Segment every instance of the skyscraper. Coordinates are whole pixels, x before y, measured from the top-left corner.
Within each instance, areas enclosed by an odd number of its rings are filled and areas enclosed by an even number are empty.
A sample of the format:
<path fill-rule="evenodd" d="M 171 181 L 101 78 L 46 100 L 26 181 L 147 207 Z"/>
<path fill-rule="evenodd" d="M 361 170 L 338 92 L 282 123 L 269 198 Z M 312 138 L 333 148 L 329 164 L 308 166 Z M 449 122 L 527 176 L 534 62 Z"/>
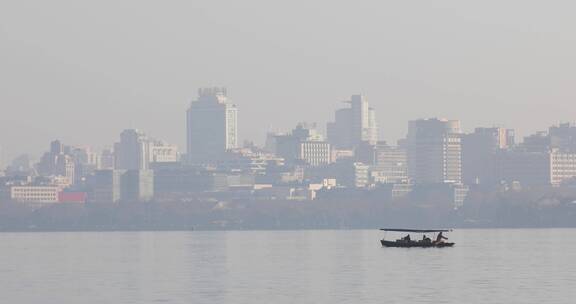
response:
<path fill-rule="evenodd" d="M 378 138 L 378 127 L 377 127 L 375 110 L 371 108 L 365 96 L 361 95 L 352 95 L 350 100 L 345 102 L 351 105 L 349 108 L 340 109 L 336 111 L 334 122 L 328 123 L 327 127 L 328 139 L 331 144 L 338 148 L 349 149 L 354 147 L 363 142 L 367 142 L 373 145 L 377 144 Z"/>
<path fill-rule="evenodd" d="M 353 145 L 357 145 L 363 142 L 368 142 L 372 144 L 376 144 L 378 139 L 377 128 L 375 118 L 375 111 L 370 106 L 365 96 L 361 95 L 352 95 L 349 102 L 351 105 L 352 139 Z"/>
<path fill-rule="evenodd" d="M 187 150 L 189 162 L 199 162 L 213 160 L 218 157 L 227 150 L 237 148 L 238 143 L 237 120 L 237 107 L 228 101 L 226 88 L 203 88 L 198 91 L 198 99 L 192 102 L 187 112 Z"/>
<path fill-rule="evenodd" d="M 135 129 L 127 129 L 121 133 L 119 142 L 115 144 L 114 153 L 114 168 L 121 170 L 148 170 L 151 163 L 170 162 L 177 162 L 179 158 L 177 146 L 165 143 L 165 142 L 147 137 L 145 133 Z M 109 167 L 109 160 L 106 160 L 106 167 Z"/>
<path fill-rule="evenodd" d="M 146 135 L 140 131 L 135 129 L 126 129 L 120 135 L 120 142 L 116 143 L 114 148 L 115 160 L 115 168 L 122 170 L 146 170 L 148 167 L 150 156 L 150 146 Z"/>
<path fill-rule="evenodd" d="M 70 148 L 62 144 L 58 139 L 50 143 L 50 152 L 45 152 L 37 166 L 38 173 L 42 176 L 63 176 L 68 181 L 64 184 L 72 185 L 75 181 L 75 165 L 73 157 L 70 154 Z"/>
<path fill-rule="evenodd" d="M 462 139 L 462 170 L 463 182 L 468 185 L 473 184 L 493 184 L 498 183 L 496 158 L 498 153 L 513 146 L 513 130 L 496 127 L 492 128 L 476 128 L 473 133 L 464 135 Z"/>
<path fill-rule="evenodd" d="M 352 148 L 352 135 L 351 108 L 343 108 L 335 111 L 335 117 L 334 122 L 329 122 L 327 125 L 327 138 L 330 143 L 336 148 L 341 149 L 348 149 Z"/>
<path fill-rule="evenodd" d="M 410 178 L 416 183 L 461 183 L 461 137 L 460 122 L 457 120 L 449 120 L 432 118 L 410 121 L 407 139 L 408 165 L 408 173 Z"/>

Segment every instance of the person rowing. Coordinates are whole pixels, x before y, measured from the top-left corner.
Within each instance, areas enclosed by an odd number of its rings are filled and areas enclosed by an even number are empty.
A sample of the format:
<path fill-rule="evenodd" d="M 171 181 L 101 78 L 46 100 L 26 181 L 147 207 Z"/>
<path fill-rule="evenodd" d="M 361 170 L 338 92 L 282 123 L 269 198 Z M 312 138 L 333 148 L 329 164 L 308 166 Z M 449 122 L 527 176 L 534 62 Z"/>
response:
<path fill-rule="evenodd" d="M 443 233 L 441 232 L 439 232 L 435 241 L 436 244 L 441 243 L 445 242 L 444 241 L 444 240 L 448 240 L 448 238 L 443 236 Z"/>

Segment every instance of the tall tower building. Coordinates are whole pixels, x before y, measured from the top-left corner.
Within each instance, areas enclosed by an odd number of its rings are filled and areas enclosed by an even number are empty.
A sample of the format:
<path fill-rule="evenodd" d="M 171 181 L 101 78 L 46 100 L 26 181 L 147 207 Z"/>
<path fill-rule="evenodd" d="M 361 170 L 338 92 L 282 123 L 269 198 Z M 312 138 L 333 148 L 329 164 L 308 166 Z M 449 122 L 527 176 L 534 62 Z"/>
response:
<path fill-rule="evenodd" d="M 58 176 L 63 177 L 67 180 L 63 184 L 72 185 L 75 181 L 75 165 L 73 157 L 70 154 L 70 147 L 65 146 L 60 141 L 56 140 L 50 143 L 50 152 L 45 152 L 37 166 L 38 173 L 42 176 Z"/>
<path fill-rule="evenodd" d="M 126 170 L 147 170 L 149 166 L 150 152 L 150 147 L 149 142 L 145 134 L 135 129 L 126 129 L 120 135 L 120 142 L 116 143 L 114 148 L 115 162 L 114 160 L 115 169 Z"/>
<path fill-rule="evenodd" d="M 352 117 L 350 108 L 343 108 L 335 111 L 335 118 L 334 122 L 329 122 L 327 125 L 327 139 L 335 148 L 340 149 L 351 149 L 353 145 L 352 144 Z"/>
<path fill-rule="evenodd" d="M 476 128 L 473 133 L 462 136 L 462 169 L 463 183 L 468 185 L 475 184 L 494 184 L 499 182 L 497 175 L 498 170 L 496 160 L 499 152 L 511 148 L 514 143 L 512 134 L 513 130 L 496 127 L 491 128 Z"/>
<path fill-rule="evenodd" d="M 366 97 L 363 95 L 352 95 L 349 103 L 351 104 L 352 126 L 352 141 L 353 145 L 357 145 L 363 142 L 368 142 L 371 144 L 376 144 L 378 139 L 377 128 L 375 117 L 375 111 L 370 107 Z"/>
<path fill-rule="evenodd" d="M 408 167 L 409 177 L 416 183 L 461 183 L 462 176 L 461 152 L 462 154 L 460 122 L 456 120 L 433 119 L 410 120 L 407 141 Z"/>
<path fill-rule="evenodd" d="M 192 102 L 187 112 L 187 150 L 189 162 L 199 162 L 212 160 L 218 157 L 227 150 L 237 148 L 238 144 L 237 115 L 238 111 L 236 106 L 228 101 L 226 88 L 203 88 L 198 91 L 198 99 Z"/>
<path fill-rule="evenodd" d="M 364 142 L 374 145 L 378 142 L 378 126 L 377 126 L 375 110 L 371 108 L 365 96 L 361 95 L 352 95 L 350 100 L 345 102 L 351 105 L 349 108 L 340 109 L 335 112 L 335 121 L 328 123 L 327 128 L 329 142 L 338 148 L 342 148 L 347 149 L 355 147 Z"/>

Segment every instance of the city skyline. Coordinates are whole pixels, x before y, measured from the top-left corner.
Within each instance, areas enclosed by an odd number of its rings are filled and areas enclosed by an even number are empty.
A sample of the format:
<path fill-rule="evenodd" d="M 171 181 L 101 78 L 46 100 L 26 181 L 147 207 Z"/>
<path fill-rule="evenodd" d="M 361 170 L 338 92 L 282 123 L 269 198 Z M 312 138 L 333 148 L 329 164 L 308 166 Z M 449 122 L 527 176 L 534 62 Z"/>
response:
<path fill-rule="evenodd" d="M 576 213 L 576 1 L 491 0 L 487 1 L 307 0 L 277 1 L 262 0 L 174 1 L 110 0 L 88 1 L 60 0 L 0 0 L 0 298 L 0 303 L 368 303 L 568 303 L 574 298 Z"/>
<path fill-rule="evenodd" d="M 9 76 L 0 97 L 10 111 L 0 111 L 1 197 L 25 205 L 39 203 L 187 203 L 191 199 L 208 202 L 224 198 L 254 203 L 261 200 L 334 201 L 341 196 L 371 201 L 370 197 L 384 197 L 389 202 L 414 202 L 443 197 L 437 204 L 456 210 L 474 205 L 479 195 L 507 195 L 551 186 L 558 195 L 576 183 L 576 114 L 570 104 L 576 97 L 567 65 L 573 53 L 556 45 L 551 54 L 547 48 L 566 41 L 532 28 L 540 36 L 522 35 L 489 9 L 490 5 L 474 7 L 488 19 L 463 18 L 471 8 L 453 1 L 451 13 L 438 20 L 436 15 L 409 13 L 410 18 L 398 18 L 394 11 L 407 12 L 414 9 L 411 5 L 388 2 L 366 4 L 330 4 L 329 9 L 313 15 L 295 5 L 266 8 L 272 15 L 260 14 L 266 4 L 247 3 L 230 11 L 236 4 L 207 3 L 189 6 L 192 12 L 199 13 L 188 19 L 150 24 L 138 13 L 161 13 L 156 4 L 139 4 L 132 23 L 126 23 L 122 13 L 131 6 L 116 5 L 113 10 L 98 11 L 108 5 L 78 14 L 85 18 L 70 18 L 69 15 L 51 19 L 47 27 L 30 32 L 36 26 L 0 14 L 0 38 L 11 37 L 7 52 L 13 57 L 3 72 Z M 45 8 L 44 15 L 33 15 L 40 21 L 58 14 L 59 2 Z M 69 25 L 78 31 L 87 30 L 84 39 L 76 36 L 68 46 Z M 164 48 L 162 42 L 152 48 L 145 44 L 153 38 L 180 46 Z M 32 50 L 59 51 L 57 57 L 27 53 Z M 271 27 L 261 28 L 250 16 L 267 20 Z M 94 20 L 97 11 L 111 17 L 100 28 L 101 16 Z M 447 13 L 430 4 L 424 5 L 440 16 Z M 317 23 L 318 18 L 330 20 L 330 27 Z M 305 25 L 316 25 L 324 31 L 316 33 Z M 51 36 L 37 36 L 52 26 Z M 499 10 L 515 9 L 515 6 L 498 5 Z M 16 10 L 26 9 L 18 4 L 9 5 Z M 115 50 L 104 49 L 115 40 Z M 84 54 L 91 58 L 82 62 L 78 56 Z M 541 44 L 539 38 L 546 36 L 548 44 Z M 348 18 L 350 11 L 363 12 Z M 516 20 L 521 23 L 534 20 L 531 18 Z M 104 44 L 94 44 L 97 35 Z M 549 60 L 533 60 L 548 55 Z M 203 83 L 220 84 L 194 87 Z M 22 44 L 24 40 L 41 44 Z M 130 34 L 118 36 L 123 29 Z"/>
<path fill-rule="evenodd" d="M 271 132 L 282 133 L 289 131 L 299 122 L 313 123 L 320 126 L 319 130 L 329 141 L 329 125 L 334 123 L 335 113 L 347 109 L 341 105 L 350 104 L 350 97 L 332 103 L 333 108 L 326 110 L 326 120 L 319 119 L 308 121 L 298 120 L 296 117 L 287 128 L 267 128 L 262 132 L 262 137 L 254 138 L 242 137 L 242 125 L 245 124 L 241 118 L 243 114 L 237 114 L 236 141 L 236 147 L 241 147 L 244 142 L 252 142 L 260 145 L 264 145 L 266 140 L 266 134 Z M 471 133 L 478 128 L 492 128 L 496 127 L 514 130 L 516 134 L 516 139 L 521 142 L 523 138 L 535 133 L 546 131 L 549 126 L 558 125 L 565 123 L 573 123 L 576 119 L 572 120 L 559 120 L 546 126 L 544 129 L 538 129 L 531 133 L 514 127 L 514 126 L 502 123 L 498 123 L 483 125 L 471 125 L 460 119 L 452 117 L 460 122 L 461 133 Z M 405 133 L 399 135 L 391 140 L 386 137 L 387 131 L 383 130 L 378 119 L 376 125 L 376 136 L 377 140 L 386 142 L 392 145 L 396 145 L 397 141 L 406 139 L 409 133 L 409 122 L 421 119 L 446 119 L 446 116 L 425 116 L 411 118 L 395 128 L 397 130 L 405 130 Z M 133 126 L 122 128 L 122 130 L 140 130 L 148 135 L 153 134 L 157 138 L 161 138 L 174 145 L 182 152 L 187 151 L 186 118 L 187 113 L 182 121 L 185 126 L 180 126 L 179 132 L 168 132 L 172 134 L 180 133 L 183 137 L 172 142 L 166 139 L 175 137 L 168 135 L 164 137 L 158 136 L 158 132 L 138 126 Z M 46 135 L 50 142 L 56 138 L 78 147 L 90 147 L 98 151 L 102 151 L 114 147 L 119 130 L 116 130 L 116 132 L 108 141 L 97 144 L 86 141 L 79 143 L 65 139 L 71 137 L 66 133 L 55 135 Z M 21 151 L 14 149 L 10 149 L 9 145 L 0 145 L 3 160 L 5 165 L 9 164 L 13 159 L 21 155 L 26 154 L 33 158 L 39 158 L 43 152 L 44 143 L 39 143 L 40 148 L 29 151 Z M 370 116 L 381 117 L 379 109 L 372 106 L 370 96 L 358 92 L 352 95 L 352 99 L 355 96 L 366 99 L 370 102 Z M 189 101 L 180 111 L 180 117 L 183 111 L 186 112 L 191 102 Z M 266 125 L 271 126 L 271 124 L 264 121 L 260 121 L 262 126 Z M 214 87 L 214 89 L 222 89 L 227 91 L 228 87 Z M 213 89 L 205 87 L 199 87 L 198 91 L 205 89 Z M 236 98 L 232 97 L 234 105 L 236 109 Z M 189 98 L 194 104 L 195 97 Z"/>
<path fill-rule="evenodd" d="M 86 194 L 92 199 L 112 184 L 123 194 L 106 193 L 103 197 L 142 199 L 148 201 L 155 198 L 153 188 L 174 189 L 187 194 L 191 186 L 196 191 L 227 191 L 241 185 L 254 191 L 294 183 L 301 186 L 308 184 L 310 194 L 322 189 L 328 191 L 336 187 L 355 189 L 373 190 L 386 185 L 391 186 L 392 195 L 405 195 L 420 187 L 446 185 L 452 190 L 455 209 L 462 205 L 472 184 L 490 189 L 527 186 L 558 186 L 571 183 L 576 176 L 576 125 L 569 123 L 562 123 L 518 140 L 514 129 L 495 127 L 476 127 L 473 132 L 463 132 L 460 120 L 437 118 L 409 120 L 406 137 L 393 144 L 378 140 L 376 112 L 364 95 L 353 95 L 346 103 L 351 106 L 335 110 L 335 120 L 327 124 L 327 136 L 318 131 L 317 124 L 298 122 L 292 131 L 278 133 L 268 132 L 264 146 L 247 142 L 238 146 L 238 107 L 230 101 L 226 87 L 199 88 L 197 100 L 193 100 L 186 112 L 187 154 L 180 153 L 178 146 L 150 137 L 140 129 L 124 129 L 111 150 L 95 151 L 89 146 L 64 145 L 60 140 L 51 141 L 49 150 L 37 162 L 24 154 L 15 160 L 2 172 L 13 199 L 19 196 L 24 200 L 48 197 L 52 200 L 57 198 L 56 192 L 68 193 L 66 189 Z M 313 200 L 316 194 L 303 197 Z M 176 194 L 168 190 L 165 194 Z"/>

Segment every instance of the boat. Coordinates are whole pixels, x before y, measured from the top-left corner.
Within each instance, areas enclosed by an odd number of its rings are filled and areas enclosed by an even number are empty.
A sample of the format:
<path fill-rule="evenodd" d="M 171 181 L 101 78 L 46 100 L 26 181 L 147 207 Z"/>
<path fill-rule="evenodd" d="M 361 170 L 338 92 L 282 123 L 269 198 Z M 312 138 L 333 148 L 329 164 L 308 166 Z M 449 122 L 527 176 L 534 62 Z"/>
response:
<path fill-rule="evenodd" d="M 445 233 L 450 232 L 453 230 L 439 229 L 430 229 L 426 230 L 416 229 L 400 229 L 382 228 L 381 231 L 390 232 L 405 232 L 409 234 L 405 237 L 395 240 L 386 240 L 385 236 L 381 241 L 382 246 L 387 247 L 410 248 L 414 247 L 421 248 L 437 248 L 452 247 L 456 244 L 453 242 L 444 242 L 448 239 L 442 234 Z M 416 240 L 412 240 L 410 237 L 410 233 L 424 234 L 423 238 Z M 427 233 L 435 234 L 433 239 L 431 239 L 426 236 L 426 232 Z"/>

